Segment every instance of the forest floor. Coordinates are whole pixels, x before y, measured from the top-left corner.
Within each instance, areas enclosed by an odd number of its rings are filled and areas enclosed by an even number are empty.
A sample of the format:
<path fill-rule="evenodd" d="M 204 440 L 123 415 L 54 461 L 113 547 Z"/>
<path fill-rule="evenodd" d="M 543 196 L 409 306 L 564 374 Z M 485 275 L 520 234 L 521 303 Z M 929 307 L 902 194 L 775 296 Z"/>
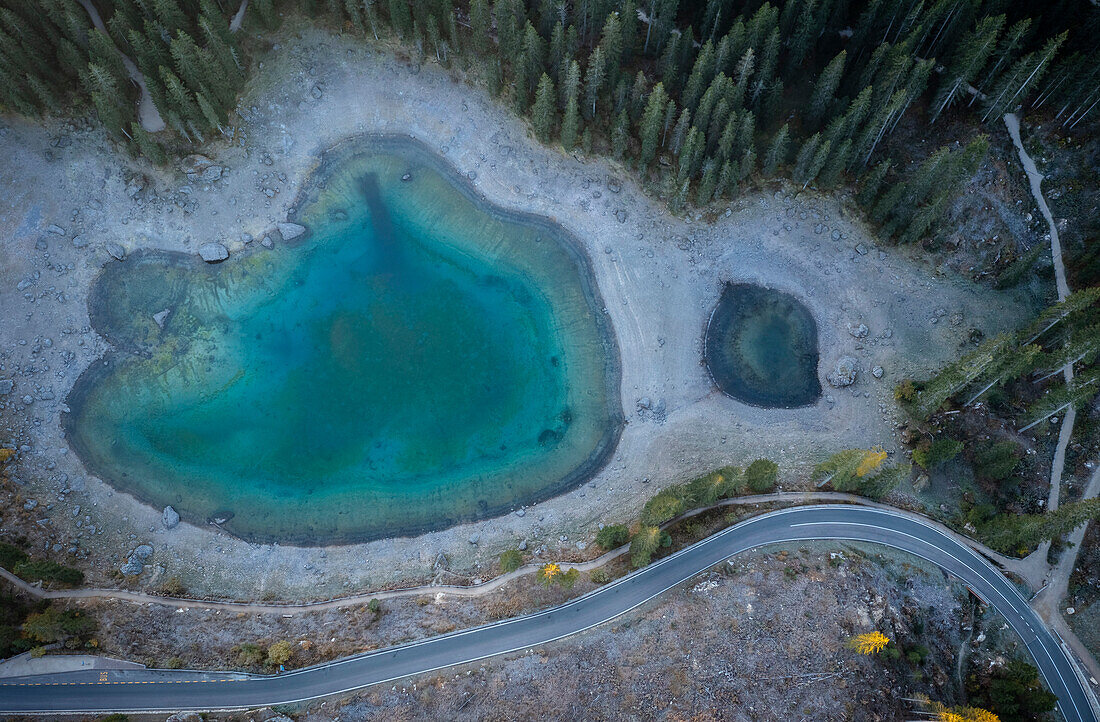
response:
<path fill-rule="evenodd" d="M 904 376 L 923 374 L 958 354 L 977 330 L 988 335 L 1014 326 L 1033 306 L 1027 288 L 996 293 L 927 261 L 920 250 L 880 247 L 845 200 L 774 188 L 741 197 L 727 207 L 675 219 L 630 181 L 628 172 L 602 160 L 570 156 L 535 144 L 508 109 L 462 82 L 460 71 L 413 63 L 318 29 L 302 27 L 276 35 L 242 103 L 233 141 L 212 141 L 202 149 L 221 169 L 218 179 L 189 178 L 179 169 L 158 170 L 121 155 L 84 122 L 39 125 L 0 119 L 0 250 L 0 305 L 15 310 L 0 328 L 0 377 L 12 378 L 14 389 L 0 398 L 0 443 L 20 449 L 2 491 L 4 539 L 22 536 L 30 546 L 88 571 L 90 584 L 150 589 L 180 585 L 193 594 L 264 600 L 320 598 L 425 581 L 442 553 L 468 580 L 485 577 L 501 551 L 522 541 L 545 555 L 582 554 L 600 523 L 630 522 L 646 499 L 665 485 L 766 455 L 780 463 L 782 488 L 802 487 L 813 464 L 834 450 L 878 444 L 898 449 L 893 385 Z M 191 252 L 207 240 L 220 240 L 235 254 L 280 252 L 245 239 L 261 238 L 281 220 L 324 149 L 350 136 L 371 131 L 413 134 L 435 147 L 492 202 L 553 217 L 583 241 L 615 330 L 622 359 L 622 403 L 627 425 L 611 462 L 583 487 L 515 514 L 417 537 L 335 547 L 297 547 L 245 543 L 201 522 L 165 529 L 155 510 L 89 474 L 66 446 L 58 421 L 74 379 L 108 348 L 89 326 L 85 297 L 99 269 L 116 256 L 147 247 Z M 703 329 L 724 283 L 731 280 L 759 283 L 794 293 L 810 307 L 818 323 L 822 378 L 845 354 L 857 357 L 861 372 L 853 387 L 826 390 L 821 402 L 799 410 L 763 410 L 741 404 L 717 392 L 701 363 Z M 138 544 L 155 549 L 142 575 L 123 579 L 117 570 Z M 665 403 L 660 414 L 638 403 L 643 397 Z M 848 332 L 862 322 L 871 329 L 866 339 Z M 881 380 L 869 372 L 874 365 L 885 369 Z"/>

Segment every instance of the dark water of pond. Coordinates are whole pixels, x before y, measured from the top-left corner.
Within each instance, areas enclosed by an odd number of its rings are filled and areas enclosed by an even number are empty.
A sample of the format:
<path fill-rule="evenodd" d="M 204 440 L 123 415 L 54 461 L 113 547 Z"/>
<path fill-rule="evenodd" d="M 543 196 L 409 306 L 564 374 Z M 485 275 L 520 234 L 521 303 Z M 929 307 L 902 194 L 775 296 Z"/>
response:
<path fill-rule="evenodd" d="M 705 348 L 706 363 L 716 385 L 729 396 L 755 406 L 777 408 L 792 408 L 810 405 L 816 402 L 822 391 L 818 376 L 818 345 L 816 322 L 806 306 L 789 294 L 752 284 L 727 284 L 708 324 Z"/>

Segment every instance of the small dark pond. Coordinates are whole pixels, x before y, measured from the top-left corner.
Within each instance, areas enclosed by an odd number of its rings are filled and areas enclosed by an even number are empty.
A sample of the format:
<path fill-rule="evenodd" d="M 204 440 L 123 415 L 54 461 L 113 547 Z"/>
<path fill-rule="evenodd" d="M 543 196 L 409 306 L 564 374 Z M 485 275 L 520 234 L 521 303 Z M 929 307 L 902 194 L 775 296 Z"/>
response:
<path fill-rule="evenodd" d="M 706 334 L 705 359 L 714 382 L 726 395 L 755 406 L 774 408 L 794 408 L 813 404 L 821 395 L 822 390 L 817 376 L 818 346 L 816 323 L 806 306 L 789 294 L 751 284 L 727 284 L 710 319 Z"/>

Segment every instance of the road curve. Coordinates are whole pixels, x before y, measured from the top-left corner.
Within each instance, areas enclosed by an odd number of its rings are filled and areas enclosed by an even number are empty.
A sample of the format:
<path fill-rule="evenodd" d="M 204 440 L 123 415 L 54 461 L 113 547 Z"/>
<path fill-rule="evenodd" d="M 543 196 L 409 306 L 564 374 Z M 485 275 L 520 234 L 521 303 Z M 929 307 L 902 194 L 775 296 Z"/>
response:
<path fill-rule="evenodd" d="M 780 510 L 746 520 L 625 577 L 560 606 L 537 613 L 361 655 L 273 677 L 162 670 L 105 670 L 14 678 L 0 682 L 0 713 L 26 712 L 199 711 L 251 708 L 309 700 L 545 644 L 593 627 L 621 615 L 735 554 L 770 543 L 815 540 L 845 540 L 881 543 L 920 556 L 963 580 L 977 595 L 1000 612 L 1023 640 L 1068 722 L 1100 722 L 1089 705 L 1088 694 L 1067 654 L 1012 583 L 977 553 L 933 527 L 911 517 L 880 509 L 838 505 L 818 505 Z"/>

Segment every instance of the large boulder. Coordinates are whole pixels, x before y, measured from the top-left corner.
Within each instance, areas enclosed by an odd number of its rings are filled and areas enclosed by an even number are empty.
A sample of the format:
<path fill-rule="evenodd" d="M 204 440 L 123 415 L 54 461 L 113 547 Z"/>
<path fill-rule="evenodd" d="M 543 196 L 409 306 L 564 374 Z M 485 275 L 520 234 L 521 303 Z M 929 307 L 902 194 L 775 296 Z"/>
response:
<path fill-rule="evenodd" d="M 844 356 L 838 360 L 834 368 L 833 372 L 827 375 L 827 380 L 833 387 L 840 388 L 852 385 L 856 380 L 858 373 L 858 359 L 851 356 Z"/>
<path fill-rule="evenodd" d="M 287 222 L 281 222 L 276 224 L 281 235 L 284 240 L 290 240 L 298 237 L 305 233 L 307 229 L 303 226 L 295 223 Z"/>
<path fill-rule="evenodd" d="M 168 529 L 173 529 L 180 523 L 180 516 L 172 506 L 166 506 L 163 511 L 162 518 L 163 525 Z"/>
<path fill-rule="evenodd" d="M 114 242 L 108 242 L 106 245 L 106 249 L 110 256 L 120 261 L 124 260 L 126 256 L 126 251 L 122 246 Z"/>
<path fill-rule="evenodd" d="M 203 243 L 199 248 L 199 254 L 202 259 L 209 263 L 216 263 L 226 260 L 229 256 L 229 251 L 223 244 L 215 242 Z"/>

